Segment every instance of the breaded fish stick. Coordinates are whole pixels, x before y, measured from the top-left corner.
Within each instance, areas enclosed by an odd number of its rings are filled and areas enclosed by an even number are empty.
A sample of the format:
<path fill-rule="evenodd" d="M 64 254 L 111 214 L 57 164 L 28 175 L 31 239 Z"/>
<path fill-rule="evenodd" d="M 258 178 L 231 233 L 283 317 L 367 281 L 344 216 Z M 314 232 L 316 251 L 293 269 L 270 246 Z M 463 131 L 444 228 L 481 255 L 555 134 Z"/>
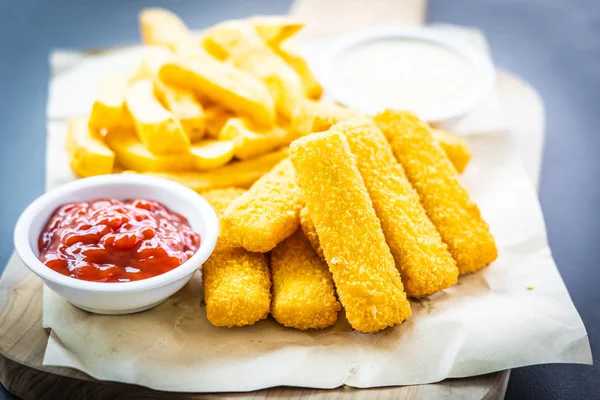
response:
<path fill-rule="evenodd" d="M 215 325 L 228 327 L 250 325 L 267 316 L 269 311 L 271 298 L 270 291 L 271 283 L 267 257 L 262 254 L 248 252 L 243 249 L 235 249 L 224 245 L 221 233 L 215 250 L 203 266 L 203 282 L 207 316 L 210 322 Z M 230 188 L 206 191 L 201 194 L 212 205 L 219 218 L 230 203 L 246 191 L 242 189 Z"/>
<path fill-rule="evenodd" d="M 434 139 L 439 145 L 450 160 L 458 173 L 462 174 L 471 158 L 471 154 L 467 142 L 463 139 L 447 131 L 439 129 L 431 129 L 431 132 Z"/>
<path fill-rule="evenodd" d="M 232 244 L 236 246 L 243 247 L 249 251 L 265 253 L 272 250 L 275 246 L 295 232 L 299 225 L 298 214 L 302 206 L 302 198 L 300 190 L 295 182 L 295 172 L 290 159 L 284 159 L 270 171 L 253 184 L 247 192 L 234 201 L 225 212 L 222 221 L 222 228 L 227 231 Z"/>
<path fill-rule="evenodd" d="M 324 259 L 323 251 L 321 247 L 316 229 L 314 225 L 306 207 L 303 207 L 299 214 L 301 228 L 305 236 L 309 242 L 315 252 L 323 259 Z"/>
<path fill-rule="evenodd" d="M 467 190 L 459 183 L 458 174 L 440 147 L 435 144 L 427 124 L 421 121 L 412 113 L 387 110 L 375 117 L 376 122 L 389 141 L 396 157 L 405 170 L 407 177 L 420 196 L 421 201 L 429 217 L 437 229 L 456 262 L 461 274 L 477 271 L 496 259 L 498 252 L 494 239 L 476 204 L 471 201 Z"/>
<path fill-rule="evenodd" d="M 266 254 L 252 253 L 240 248 L 236 249 L 223 245 L 221 234 L 216 249 L 202 267 L 204 294 L 207 318 L 213 325 L 229 327 L 251 325 L 267 316 L 270 308 L 271 296 L 270 292 L 271 284 L 270 274 Z M 244 193 L 244 189 L 228 188 L 208 191 L 201 194 L 213 207 L 220 218 L 230 202 Z"/>
<path fill-rule="evenodd" d="M 353 328 L 362 332 L 375 332 L 400 323 L 412 314 L 401 280 L 378 219 L 345 137 L 340 133 L 329 131 L 313 134 L 297 140 L 290 147 L 290 156 L 296 170 L 298 183 L 302 190 L 304 200 L 317 231 L 326 261 L 333 276 L 339 298 L 346 311 L 347 318 Z"/>
<path fill-rule="evenodd" d="M 335 124 L 353 118 L 364 116 L 361 113 L 338 105 L 330 102 L 322 101 L 303 100 L 296 107 L 292 116 L 291 126 L 299 136 L 304 136 L 310 133 L 325 131 Z"/>
<path fill-rule="evenodd" d="M 385 237 L 400 273 L 408 297 L 420 297 L 429 295 L 449 287 L 456 283 L 458 275 L 456 264 L 421 204 L 418 195 L 412 187 L 394 156 L 391 148 L 385 137 L 372 120 L 363 118 L 351 120 L 334 125 L 330 130 L 344 134 L 348 142 L 350 149 L 356 158 L 356 163 L 371 199 L 376 213 L 380 221 Z"/>
<path fill-rule="evenodd" d="M 304 330 L 309 329 L 321 329 L 334 325 L 341 307 L 336 298 L 333 279 L 325 261 L 316 254 L 300 229 L 296 233 L 279 244 L 271 251 L 271 268 L 273 284 L 273 295 L 271 309 L 271 314 L 282 325 Z"/>
<path fill-rule="evenodd" d="M 247 188 L 269 171 L 279 162 L 287 156 L 287 148 L 252 159 L 231 163 L 219 168 L 204 172 L 165 173 L 153 172 L 147 174 L 173 180 L 182 184 L 196 191 L 200 192 L 208 190 L 232 186 L 236 187 Z"/>

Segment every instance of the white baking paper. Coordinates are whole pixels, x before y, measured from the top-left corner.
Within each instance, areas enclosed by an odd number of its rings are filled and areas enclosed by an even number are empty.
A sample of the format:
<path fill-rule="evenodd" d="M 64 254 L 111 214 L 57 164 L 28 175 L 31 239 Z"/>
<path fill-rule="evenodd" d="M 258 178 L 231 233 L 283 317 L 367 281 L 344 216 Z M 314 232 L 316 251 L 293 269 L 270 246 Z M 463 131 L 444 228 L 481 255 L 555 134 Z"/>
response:
<path fill-rule="evenodd" d="M 44 294 L 43 325 L 52 330 L 43 364 L 76 368 L 98 379 L 137 384 L 160 390 L 194 392 L 246 391 L 282 385 L 327 388 L 340 386 L 367 387 L 429 383 L 452 377 L 466 377 L 523 366 L 544 363 L 592 363 L 586 331 L 556 268 L 548 246 L 543 218 L 531 181 L 537 177 L 535 170 L 526 174 L 519 150 L 521 140 L 514 129 L 499 129 L 498 120 L 510 128 L 517 126 L 532 127 L 525 116 L 502 101 L 519 99 L 509 81 L 499 79 L 496 113 L 468 136 L 473 152 L 473 159 L 462 179 L 481 209 L 496 238 L 500 251 L 498 260 L 482 271 L 462 277 L 454 287 L 423 300 L 412 302 L 413 316 L 402 325 L 374 334 L 361 334 L 351 330 L 342 313 L 336 326 L 325 330 L 304 332 L 282 327 L 270 318 L 250 327 L 231 329 L 213 327 L 206 319 L 202 298 L 200 273 L 180 292 L 150 311 L 128 316 L 99 316 L 77 309 L 46 288 Z M 49 104 L 47 178 L 48 189 L 72 179 L 64 149 L 66 117 L 86 113 L 98 77 L 89 72 L 119 67 L 125 69 L 139 50 L 135 48 L 93 56 L 55 54 L 52 59 L 61 64 L 60 72 L 53 77 Z M 533 113 L 542 112 L 530 103 L 529 108 Z M 481 122 L 487 119 L 473 115 L 472 120 Z M 469 125 L 463 122 L 463 129 L 468 131 Z M 507 122 L 507 115 L 516 118 Z"/>

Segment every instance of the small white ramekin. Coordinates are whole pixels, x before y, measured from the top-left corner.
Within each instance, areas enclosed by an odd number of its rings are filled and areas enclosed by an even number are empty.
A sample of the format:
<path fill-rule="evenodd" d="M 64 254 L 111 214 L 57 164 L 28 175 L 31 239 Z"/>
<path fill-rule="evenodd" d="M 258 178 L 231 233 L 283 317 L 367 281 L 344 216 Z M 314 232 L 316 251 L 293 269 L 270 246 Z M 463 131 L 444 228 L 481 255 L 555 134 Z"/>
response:
<path fill-rule="evenodd" d="M 148 309 L 162 302 L 183 287 L 211 254 L 215 247 L 219 231 L 219 224 L 215 212 L 206 200 L 195 192 L 177 183 L 164 179 L 134 174 L 113 174 L 81 179 L 64 185 L 39 197 L 25 209 L 19 218 L 14 231 L 14 242 L 17 253 L 26 266 L 43 280 L 48 287 L 74 305 L 87 311 L 103 314 L 123 314 L 132 313 Z M 200 234 L 201 240 L 200 248 L 190 259 L 178 267 L 161 275 L 140 281 L 117 283 L 89 282 L 62 275 L 43 264 L 38 258 L 38 237 L 52 214 L 60 205 L 70 202 L 90 201 L 96 199 L 147 199 L 157 201 L 187 218 L 194 231 Z"/>

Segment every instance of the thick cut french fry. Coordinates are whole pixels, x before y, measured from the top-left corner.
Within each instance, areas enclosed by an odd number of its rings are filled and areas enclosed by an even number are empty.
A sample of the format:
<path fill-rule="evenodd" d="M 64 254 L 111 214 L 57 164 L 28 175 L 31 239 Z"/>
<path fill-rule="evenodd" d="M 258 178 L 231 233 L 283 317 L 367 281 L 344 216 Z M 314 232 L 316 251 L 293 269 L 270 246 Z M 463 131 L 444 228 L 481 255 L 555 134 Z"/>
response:
<path fill-rule="evenodd" d="M 318 234 L 306 207 L 303 207 L 299 214 L 299 217 L 302 231 L 312 247 L 319 256 L 324 259 L 323 252 L 319 242 Z"/>
<path fill-rule="evenodd" d="M 248 19 L 247 22 L 254 27 L 261 38 L 274 48 L 279 47 L 281 43 L 297 33 L 305 26 L 305 23 L 299 20 L 286 16 L 279 16 L 255 16 Z"/>
<path fill-rule="evenodd" d="M 66 148 L 70 166 L 74 173 L 81 177 L 85 177 L 104 174 L 110 174 L 113 170 L 115 159 L 115 155 L 105 143 L 100 134 L 95 130 L 90 127 L 86 118 L 74 118 L 69 123 L 66 141 Z"/>
<path fill-rule="evenodd" d="M 276 105 L 277 111 L 289 120 L 296 105 L 306 96 L 299 76 L 283 59 L 276 54 L 251 26 L 246 23 L 238 21 L 229 21 L 216 25 L 205 33 L 203 42 L 208 51 L 220 58 L 224 58 L 240 69 L 247 71 L 258 78 L 266 84 Z"/>
<path fill-rule="evenodd" d="M 132 84 L 141 79 L 155 79 L 158 75 L 160 69 L 171 57 L 173 53 L 165 46 L 155 45 L 145 46 L 144 52 L 141 57 L 140 61 L 129 76 L 129 83 Z"/>
<path fill-rule="evenodd" d="M 265 85 L 259 80 L 247 72 L 238 69 L 231 65 L 219 61 L 207 53 L 199 52 L 198 53 L 178 55 L 160 68 L 159 75 L 165 82 L 193 90 L 222 106 L 248 117 L 260 125 L 271 126 L 275 123 L 275 111 L 273 99 Z"/>
<path fill-rule="evenodd" d="M 220 168 L 205 172 L 165 173 L 156 172 L 148 174 L 173 180 L 182 184 L 196 191 L 200 192 L 212 189 L 231 187 L 249 188 L 252 184 L 268 172 L 279 162 L 287 156 L 287 149 L 283 149 L 276 152 L 266 154 L 256 158 L 243 161 L 235 162 L 230 163 Z"/>
<path fill-rule="evenodd" d="M 422 122 L 413 113 L 387 110 L 375 116 L 375 121 L 389 141 L 396 157 L 403 167 L 409 180 L 418 193 L 428 216 L 436 227 L 456 262 L 461 274 L 477 271 L 496 259 L 498 252 L 494 239 L 476 204 L 472 202 L 467 191 L 459 182 L 457 172 L 442 150 L 435 142 L 426 123 Z"/>
<path fill-rule="evenodd" d="M 132 131 L 121 130 L 123 131 L 109 131 L 106 136 L 106 141 L 108 145 L 116 155 L 116 162 L 125 168 L 139 172 L 175 172 L 190 171 L 195 170 L 194 161 L 190 154 L 186 152 L 166 155 L 157 155 L 150 152 L 147 148 Z"/>
<path fill-rule="evenodd" d="M 471 154 L 467 142 L 463 139 L 447 131 L 439 129 L 432 129 L 431 132 L 434 139 L 440 146 L 446 155 L 448 157 L 459 174 L 462 174 L 470 160 Z"/>
<path fill-rule="evenodd" d="M 165 9 L 157 8 L 149 8 L 141 11 L 139 15 L 139 22 L 141 38 L 144 43 L 150 45 L 162 45 L 167 46 L 173 50 L 177 49 L 178 45 L 182 42 L 190 40 L 191 34 L 190 30 L 180 18 L 175 14 Z"/>
<path fill-rule="evenodd" d="M 132 116 L 137 134 L 141 140 L 151 153 L 159 155 L 163 155 L 183 152 L 188 151 L 190 144 L 190 140 L 184 132 L 178 120 L 174 118 L 173 114 L 163 107 L 154 94 L 154 86 L 152 80 L 144 79 L 136 82 L 127 89 L 125 97 L 127 108 Z"/>
<path fill-rule="evenodd" d="M 290 160 L 286 159 L 278 164 L 268 173 L 255 182 L 246 193 L 234 201 L 226 211 L 222 220 L 222 226 L 227 232 L 233 246 L 243 247 L 249 251 L 265 253 L 271 250 L 279 243 L 296 231 L 299 225 L 298 214 L 302 205 L 301 193 L 295 182 L 295 172 Z"/>
<path fill-rule="evenodd" d="M 404 285 L 404 289 L 409 297 L 423 297 L 452 286 L 457 281 L 458 271 L 456 264 L 435 227 L 428 217 L 417 194 L 406 177 L 402 168 L 396 160 L 391 148 L 384 135 L 371 118 L 350 120 L 334 125 L 330 130 L 344 134 L 347 140 L 372 202 Z"/>
<path fill-rule="evenodd" d="M 319 102 L 310 100 L 303 100 L 296 108 L 293 114 L 291 125 L 292 129 L 300 136 L 304 136 L 310 133 L 325 131 L 335 124 L 349 119 L 363 116 L 361 113 L 338 105 L 334 103 L 322 101 Z"/>
<path fill-rule="evenodd" d="M 243 160 L 261 155 L 283 146 L 288 145 L 295 138 L 291 132 L 279 127 L 264 129 L 254 125 L 245 118 L 236 117 L 228 119 L 222 128 L 219 134 L 219 140 L 232 140 L 235 144 L 235 157 Z"/>
<path fill-rule="evenodd" d="M 224 166 L 233 158 L 235 147 L 234 141 L 226 141 L 206 140 L 193 144 L 190 148 L 190 152 L 196 168 L 201 171 L 214 169 Z"/>
<path fill-rule="evenodd" d="M 185 133 L 191 141 L 196 141 L 200 139 L 204 136 L 205 128 L 205 116 L 203 107 L 197 99 L 193 91 L 174 86 L 166 83 L 157 77 L 154 81 L 155 95 L 159 100 L 173 115 L 180 123 Z"/>
<path fill-rule="evenodd" d="M 273 286 L 273 293 L 271 311 L 274 318 L 282 325 L 304 330 L 309 329 L 321 329 L 334 325 L 341 307 L 336 298 L 332 276 L 324 260 L 317 255 L 300 229 L 294 234 L 285 240 L 271 251 L 271 267 Z"/>
<path fill-rule="evenodd" d="M 125 96 L 127 85 L 127 79 L 120 76 L 107 76 L 101 82 L 96 94 L 89 119 L 89 124 L 91 128 L 97 130 L 128 129 L 134 126 L 131 117 L 127 111 L 125 105 Z"/>
<path fill-rule="evenodd" d="M 279 47 L 273 47 L 273 49 L 280 57 L 284 59 L 289 66 L 297 73 L 301 80 L 307 98 L 317 100 L 321 98 L 323 90 L 313 73 L 306 60 L 286 43 L 282 43 Z"/>
<path fill-rule="evenodd" d="M 210 138 L 217 139 L 222 128 L 228 120 L 234 116 L 230 111 L 222 107 L 215 105 L 210 105 L 205 107 L 205 126 L 206 136 Z"/>
<path fill-rule="evenodd" d="M 203 276 L 204 298 L 206 305 L 207 318 L 213 325 L 230 327 L 250 325 L 267 316 L 269 312 L 271 296 L 270 291 L 271 283 L 266 254 L 252 253 L 240 248 L 236 249 L 223 245 L 223 232 L 221 232 L 215 250 L 203 266 L 202 270 Z M 243 189 L 231 188 L 202 191 L 203 196 L 211 205 L 220 219 L 230 203 L 245 192 Z"/>
<path fill-rule="evenodd" d="M 315 226 L 326 261 L 333 276 L 339 298 L 346 311 L 347 318 L 353 328 L 362 332 L 374 332 L 399 324 L 412 314 L 400 277 L 369 196 L 345 137 L 340 133 L 329 131 L 310 135 L 294 141 L 290 147 L 290 156 L 296 170 L 298 184 L 301 188 L 306 206 Z"/>

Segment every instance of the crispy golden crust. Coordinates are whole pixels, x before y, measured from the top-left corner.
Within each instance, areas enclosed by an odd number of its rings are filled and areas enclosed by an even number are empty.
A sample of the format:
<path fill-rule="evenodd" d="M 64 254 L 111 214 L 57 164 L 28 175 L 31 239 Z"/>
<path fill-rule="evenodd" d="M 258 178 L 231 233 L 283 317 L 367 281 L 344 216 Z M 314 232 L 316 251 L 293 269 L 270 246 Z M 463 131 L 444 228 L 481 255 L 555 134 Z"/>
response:
<path fill-rule="evenodd" d="M 271 298 L 270 291 L 271 283 L 267 257 L 262 254 L 248 252 L 242 248 L 235 249 L 222 245 L 222 231 L 216 249 L 203 266 L 203 282 L 207 316 L 208 320 L 214 325 L 230 327 L 250 325 L 267 316 L 269 311 Z M 201 194 L 211 205 L 220 218 L 231 202 L 243 194 L 246 190 L 235 188 L 227 188 L 206 191 Z"/>
<path fill-rule="evenodd" d="M 298 214 L 302 204 L 301 192 L 295 182 L 295 172 L 290 159 L 285 159 L 275 166 L 271 171 L 255 182 L 247 192 L 232 203 L 225 212 L 222 222 L 222 229 L 226 231 L 231 244 L 237 247 L 243 247 L 249 251 L 260 252 L 264 253 L 269 251 L 286 238 L 293 234 L 299 226 Z"/>
<path fill-rule="evenodd" d="M 291 128 L 295 131 L 298 136 L 304 136 L 310 133 L 317 132 L 326 131 L 333 125 L 339 122 L 358 117 L 363 116 L 361 113 L 338 105 L 334 103 L 323 101 L 302 100 L 296 107 L 292 115 Z"/>
<path fill-rule="evenodd" d="M 215 251 L 203 265 L 203 281 L 207 318 L 213 325 L 229 327 L 249 325 L 267 317 L 270 309 L 271 296 L 270 291 L 271 283 L 267 257 L 265 254 L 252 253 L 240 248 L 228 248 Z"/>
<path fill-rule="evenodd" d="M 328 131 L 307 136 L 293 142 L 290 148 L 290 155 L 296 169 L 298 183 L 301 188 L 309 213 L 316 228 L 325 257 L 335 282 L 338 295 L 346 311 L 347 318 L 354 329 L 363 332 L 375 332 L 400 323 L 412 314 L 400 277 L 369 196 L 344 136 L 336 132 Z"/>
<path fill-rule="evenodd" d="M 315 252 L 323 259 L 324 259 L 323 251 L 320 245 L 318 235 L 315 227 L 311 219 L 307 208 L 303 207 L 299 214 L 300 223 L 302 231 L 312 247 Z"/>
<path fill-rule="evenodd" d="M 333 280 L 326 264 L 314 251 L 302 232 L 298 231 L 278 245 L 271 253 L 271 268 L 273 283 L 271 313 L 278 322 L 285 326 L 304 330 L 325 328 L 334 325 L 341 307 L 336 298 Z"/>
<path fill-rule="evenodd" d="M 390 143 L 396 157 L 405 170 L 406 175 L 416 190 L 429 217 L 437 229 L 456 262 L 461 274 L 477 271 L 495 260 L 497 256 L 496 244 L 487 224 L 481 217 L 479 209 L 470 199 L 468 192 L 459 182 L 457 172 L 440 147 L 435 144 L 428 126 L 411 113 L 388 110 L 377 115 L 374 119 Z"/>
<path fill-rule="evenodd" d="M 400 273 L 408 297 L 420 297 L 429 295 L 449 287 L 456 283 L 458 275 L 458 269 L 447 248 L 419 201 L 419 197 L 407 179 L 401 167 L 395 159 L 392 150 L 385 137 L 371 119 L 354 119 L 334 125 L 331 130 L 345 135 L 351 151 L 355 156 L 358 167 L 382 227 L 385 237 Z"/>
<path fill-rule="evenodd" d="M 431 132 L 434 139 L 439 145 L 452 163 L 454 167 L 459 174 L 462 174 L 470 160 L 471 154 L 467 142 L 463 139 L 447 131 L 439 129 L 432 129 Z"/>

